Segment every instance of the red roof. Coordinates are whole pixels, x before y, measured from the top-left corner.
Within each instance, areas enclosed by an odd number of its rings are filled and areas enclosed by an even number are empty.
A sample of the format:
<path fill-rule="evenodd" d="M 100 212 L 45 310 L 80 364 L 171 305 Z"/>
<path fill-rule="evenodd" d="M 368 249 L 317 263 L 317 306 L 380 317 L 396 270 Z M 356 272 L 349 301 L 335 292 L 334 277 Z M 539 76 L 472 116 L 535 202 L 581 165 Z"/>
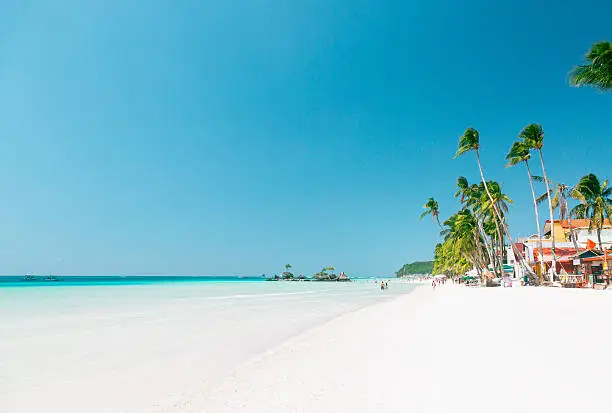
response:
<path fill-rule="evenodd" d="M 571 262 L 572 260 L 570 257 L 574 256 L 578 251 L 574 248 L 555 248 L 556 256 L 558 262 Z M 543 248 L 543 254 L 544 262 L 552 262 L 552 248 Z M 534 247 L 534 257 L 535 261 L 539 261 L 539 249 Z"/>

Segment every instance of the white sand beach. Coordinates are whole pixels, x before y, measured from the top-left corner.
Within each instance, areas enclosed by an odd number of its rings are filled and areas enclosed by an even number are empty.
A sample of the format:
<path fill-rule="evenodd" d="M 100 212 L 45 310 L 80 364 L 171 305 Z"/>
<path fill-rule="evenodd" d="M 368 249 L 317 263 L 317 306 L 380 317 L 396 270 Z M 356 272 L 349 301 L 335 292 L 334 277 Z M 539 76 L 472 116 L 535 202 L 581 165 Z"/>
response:
<path fill-rule="evenodd" d="M 240 309 L 227 302 L 228 298 L 206 299 L 184 286 L 173 300 L 126 307 L 117 297 L 114 313 L 89 308 L 90 327 L 85 329 L 81 316 L 66 314 L 45 331 L 40 320 L 38 334 L 27 333 L 35 329 L 35 319 L 20 330 L 16 324 L 5 323 L 1 340 L 0 411 L 4 413 L 41 412 L 83 413 L 308 412 L 563 412 L 611 412 L 612 408 L 607 385 L 612 363 L 606 351 L 612 346 L 612 295 L 605 291 L 540 288 L 489 288 L 471 289 L 447 284 L 434 292 L 426 285 L 411 293 L 392 296 L 366 285 L 331 286 L 312 294 L 313 286 L 279 286 L 279 295 L 241 298 Z M 217 315 L 224 314 L 223 325 L 213 322 Z M 401 287 L 392 283 L 389 292 Z"/>
<path fill-rule="evenodd" d="M 612 323 L 608 320 L 612 310 L 612 295 L 608 292 L 543 288 L 471 289 L 447 285 L 436 291 L 423 287 L 413 294 L 342 316 L 289 341 L 236 370 L 221 385 L 208 389 L 163 412 L 443 412 L 611 412 L 612 406 L 608 385 L 612 362 L 607 352 L 612 346 Z"/>

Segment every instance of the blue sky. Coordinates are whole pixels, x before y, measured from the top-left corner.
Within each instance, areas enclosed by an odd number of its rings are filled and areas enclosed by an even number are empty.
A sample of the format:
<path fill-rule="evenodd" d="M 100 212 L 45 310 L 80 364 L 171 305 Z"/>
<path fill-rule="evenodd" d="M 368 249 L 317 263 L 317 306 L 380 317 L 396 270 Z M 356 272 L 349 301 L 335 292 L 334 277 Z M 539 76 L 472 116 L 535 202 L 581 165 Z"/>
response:
<path fill-rule="evenodd" d="M 504 154 L 522 127 L 532 122 L 542 123 L 546 133 L 545 157 L 550 178 L 571 184 L 588 172 L 612 179 L 608 153 L 612 130 L 612 95 L 567 87 L 567 72 L 595 41 L 612 38 L 612 3 L 605 1 L 574 2 L 509 0 L 423 1 L 318 0 L 281 2 L 262 0 L 212 2 L 198 1 L 8 1 L 0 15 L 0 223 L 0 273 L 117 274 L 257 274 L 278 272 L 287 261 L 306 274 L 330 264 L 350 274 L 388 275 L 409 260 L 430 259 L 438 232 L 429 220 L 417 221 L 427 196 L 438 198 L 443 218 L 458 208 L 452 196 L 457 176 L 478 179 L 474 157 L 452 160 L 459 135 L 470 125 L 481 131 L 482 157 L 487 177 L 499 180 L 515 202 L 510 218 L 512 233 L 523 236 L 535 231 L 525 170 L 504 168 Z"/>

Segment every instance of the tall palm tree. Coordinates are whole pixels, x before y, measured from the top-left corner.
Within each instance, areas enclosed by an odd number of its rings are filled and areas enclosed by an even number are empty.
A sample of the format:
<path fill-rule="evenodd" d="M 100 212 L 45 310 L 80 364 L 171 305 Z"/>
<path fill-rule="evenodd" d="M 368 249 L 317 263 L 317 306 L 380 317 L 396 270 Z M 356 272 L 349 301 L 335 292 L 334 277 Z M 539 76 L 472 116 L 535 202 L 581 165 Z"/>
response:
<path fill-rule="evenodd" d="M 505 239 L 500 224 L 505 224 L 505 216 L 508 211 L 508 204 L 514 203 L 507 195 L 502 192 L 501 187 L 496 181 L 487 181 L 488 192 L 491 194 L 492 201 L 485 195 L 484 186 L 482 183 L 478 185 L 478 193 L 482 195 L 475 209 L 476 214 L 483 216 L 485 221 L 492 221 L 496 229 L 495 236 L 491 235 L 495 256 L 499 269 L 500 276 L 503 276 L 504 271 L 503 264 L 503 258 L 505 251 Z M 495 208 L 499 214 L 499 223 L 495 216 Z"/>
<path fill-rule="evenodd" d="M 442 226 L 439 220 L 439 209 L 438 202 L 433 199 L 435 198 L 431 197 L 430 197 L 423 207 L 427 210 L 421 214 L 419 218 L 419 219 L 423 219 L 425 216 L 430 215 L 432 216 L 432 222 L 435 219 L 441 229 L 443 227 Z"/>
<path fill-rule="evenodd" d="M 506 156 L 507 163 L 507 167 L 515 166 L 520 163 L 524 163 L 527 171 L 532 197 L 535 216 L 538 239 L 539 262 L 540 266 L 540 274 L 545 274 L 545 268 L 543 256 L 543 250 L 542 239 L 538 206 L 533 183 L 533 179 L 529 165 L 529 161 L 531 157 L 530 151 L 527 145 L 522 141 L 515 141 Z"/>
<path fill-rule="evenodd" d="M 482 167 L 479 154 L 480 145 L 479 140 L 479 132 L 475 129 L 470 127 L 466 129 L 464 133 L 460 138 L 457 151 L 455 157 L 456 158 L 474 150 L 476 156 L 479 170 L 482 182 L 487 195 L 491 203 L 495 217 L 501 224 L 511 244 L 514 253 L 517 259 L 521 264 L 525 271 L 531 276 L 533 276 L 532 272 L 528 265 L 526 264 L 521 252 L 518 249 L 511 236 L 505 223 L 501 220 L 501 216 L 487 186 Z"/>
<path fill-rule="evenodd" d="M 571 190 L 569 195 L 573 198 L 578 200 L 580 203 L 572 209 L 572 214 L 577 217 L 581 218 L 590 219 L 589 231 L 596 230 L 599 246 L 602 251 L 604 251 L 603 244 L 601 238 L 601 233 L 604 223 L 606 217 L 609 221 L 612 216 L 612 188 L 608 187 L 608 179 L 600 183 L 599 179 L 593 174 L 588 174 L 580 179 L 577 185 Z"/>
<path fill-rule="evenodd" d="M 570 73 L 570 84 L 577 87 L 586 86 L 591 86 L 603 91 L 612 91 L 612 43 L 605 41 L 595 43 L 586 55 L 587 64 L 574 67 Z"/>
<path fill-rule="evenodd" d="M 544 132 L 542 126 L 534 123 L 527 126 L 520 132 L 519 137 L 530 150 L 537 150 L 539 155 L 544 181 L 546 188 L 546 192 L 550 193 L 549 181 L 546 172 L 542 149 L 544 144 Z M 554 281 L 554 277 L 556 274 L 556 256 L 555 233 L 554 216 L 551 198 L 548 196 L 548 203 L 551 226 L 551 246 L 552 254 L 551 277 L 551 281 Z"/>
<path fill-rule="evenodd" d="M 567 198 L 572 188 L 563 183 L 556 183 L 550 194 L 546 193 L 537 198 L 537 202 L 538 204 L 544 201 L 550 195 L 553 211 L 559 208 L 559 219 L 562 221 L 567 221 L 569 226 L 570 236 L 575 249 L 578 250 L 579 247 L 577 243 L 576 235 L 573 230 L 572 223 L 572 217 Z M 533 177 L 539 179 L 541 177 Z"/>
<path fill-rule="evenodd" d="M 474 184 L 471 186 L 465 177 L 461 176 L 457 180 L 457 191 L 455 195 L 460 201 L 462 205 L 462 209 L 470 208 L 473 212 L 477 220 L 478 230 L 484 242 L 490 265 L 494 268 L 499 267 L 503 270 L 503 263 L 498 266 L 494 250 L 494 239 L 497 234 L 492 232 L 498 226 L 495 219 L 492 219 L 491 214 L 487 215 L 482 213 L 478 213 L 478 208 L 482 198 L 483 192 L 482 188 Z"/>

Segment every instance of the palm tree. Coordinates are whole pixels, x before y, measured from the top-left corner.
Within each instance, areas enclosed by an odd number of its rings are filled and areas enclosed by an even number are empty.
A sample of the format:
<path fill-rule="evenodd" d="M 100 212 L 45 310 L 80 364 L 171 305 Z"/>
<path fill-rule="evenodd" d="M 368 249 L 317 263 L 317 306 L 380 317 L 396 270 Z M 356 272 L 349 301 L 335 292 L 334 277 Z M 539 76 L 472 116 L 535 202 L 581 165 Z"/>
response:
<path fill-rule="evenodd" d="M 471 193 L 472 188 L 470 186 L 466 178 L 462 176 L 460 176 L 457 180 L 457 185 L 458 189 L 456 193 L 455 192 L 455 197 L 459 197 L 460 198 L 460 202 L 463 203 L 468 199 Z"/>
<path fill-rule="evenodd" d="M 573 230 L 572 225 L 572 217 L 567 198 L 568 194 L 572 188 L 562 183 L 556 183 L 554 189 L 552 189 L 549 195 L 547 192 L 536 199 L 538 204 L 542 202 L 550 195 L 553 209 L 553 211 L 559 208 L 559 220 L 566 220 L 568 223 L 570 233 L 570 237 L 576 250 L 579 248 L 576 238 L 576 235 Z M 535 179 L 544 181 L 542 177 L 534 177 Z"/>
<path fill-rule="evenodd" d="M 505 233 L 511 244 L 514 254 L 525 270 L 529 275 L 533 275 L 531 270 L 525 261 L 521 253 L 518 249 L 511 236 L 505 223 L 501 220 L 501 216 L 493 199 L 486 183 L 479 155 L 479 150 L 480 146 L 479 141 L 479 133 L 476 129 L 469 127 L 460 138 L 458 149 L 456 153 L 455 158 L 459 157 L 468 152 L 473 151 L 475 152 L 481 178 L 484 188 L 491 203 L 495 217 L 501 224 Z"/>
<path fill-rule="evenodd" d="M 445 241 L 441 248 L 446 250 L 450 259 L 463 258 L 476 268 L 480 274 L 482 269 L 486 269 L 486 264 L 484 260 L 484 244 L 478 230 L 477 220 L 470 209 L 462 209 L 444 222 L 446 228 L 443 232 Z"/>
<path fill-rule="evenodd" d="M 519 137 L 522 140 L 529 150 L 538 150 L 544 181 L 546 188 L 546 192 L 550 193 L 549 181 L 547 177 L 542 150 L 544 142 L 544 134 L 542 126 L 538 124 L 531 124 L 527 126 L 520 132 Z M 551 247 L 552 253 L 551 276 L 551 281 L 554 281 L 554 277 L 556 274 L 556 253 L 554 216 L 551 198 L 548 196 L 548 202 L 551 226 Z"/>
<path fill-rule="evenodd" d="M 602 41 L 593 45 L 586 55 L 587 64 L 576 66 L 570 73 L 570 84 L 577 87 L 586 86 L 591 86 L 603 91 L 612 91 L 612 44 L 607 41 Z"/>
<path fill-rule="evenodd" d="M 507 195 L 502 192 L 501 187 L 496 181 L 488 181 L 486 185 L 491 196 L 492 201 L 485 196 L 483 191 L 484 185 L 481 183 L 478 191 L 481 195 L 480 203 L 475 208 L 476 213 L 482 213 L 486 219 L 493 221 L 496 229 L 496 236 L 492 236 L 492 241 L 497 241 L 498 245 L 493 248 L 496 253 L 495 256 L 498 263 L 500 276 L 503 276 L 504 271 L 503 264 L 503 258 L 505 251 L 505 237 L 499 225 L 505 223 L 505 216 L 508 211 L 508 204 L 514 203 Z M 494 219 L 495 215 L 494 211 L 496 207 L 499 214 L 499 221 Z M 499 256 L 497 253 L 499 250 Z"/>
<path fill-rule="evenodd" d="M 286 264 L 285 266 L 285 270 L 282 274 L 282 278 L 285 279 L 290 279 L 294 278 L 294 276 L 289 270 L 293 267 L 289 264 Z"/>
<path fill-rule="evenodd" d="M 421 214 L 419 218 L 419 219 L 423 219 L 425 216 L 430 215 L 432 216 L 432 222 L 435 219 L 441 229 L 442 227 L 441 223 L 440 225 L 439 216 L 439 209 L 438 202 L 433 199 L 435 198 L 431 197 L 430 197 L 423 207 L 427 210 Z"/>
<path fill-rule="evenodd" d="M 490 265 L 494 268 L 499 267 L 503 269 L 503 263 L 498 265 L 494 252 L 494 239 L 497 233 L 491 232 L 491 229 L 495 230 L 498 226 L 495 219 L 492 219 L 490 215 L 478 213 L 478 207 L 481 201 L 483 193 L 482 188 L 474 184 L 471 186 L 465 177 L 461 176 L 457 179 L 457 191 L 454 196 L 459 199 L 462 204 L 462 209 L 470 208 L 477 220 L 478 230 L 484 242 Z M 492 224 L 495 228 L 491 228 Z"/>
<path fill-rule="evenodd" d="M 600 249 L 604 251 L 603 244 L 601 238 L 601 231 L 606 217 L 609 221 L 612 216 L 612 188 L 608 187 L 608 180 L 604 180 L 601 184 L 597 177 L 593 174 L 588 174 L 580 179 L 577 185 L 571 190 L 569 195 L 573 198 L 578 200 L 580 203 L 572 209 L 572 214 L 579 218 L 590 219 L 589 231 L 596 230 Z"/>
<path fill-rule="evenodd" d="M 531 157 L 531 154 L 529 149 L 525 143 L 521 141 L 514 142 L 506 156 L 508 162 L 506 166 L 509 167 L 517 165 L 520 163 L 524 163 L 528 174 L 529 182 L 532 195 L 538 239 L 538 245 L 540 269 L 540 274 L 544 275 L 545 269 L 543 254 L 543 250 L 542 239 L 538 206 L 533 183 L 533 179 L 529 165 L 529 161 Z"/>

